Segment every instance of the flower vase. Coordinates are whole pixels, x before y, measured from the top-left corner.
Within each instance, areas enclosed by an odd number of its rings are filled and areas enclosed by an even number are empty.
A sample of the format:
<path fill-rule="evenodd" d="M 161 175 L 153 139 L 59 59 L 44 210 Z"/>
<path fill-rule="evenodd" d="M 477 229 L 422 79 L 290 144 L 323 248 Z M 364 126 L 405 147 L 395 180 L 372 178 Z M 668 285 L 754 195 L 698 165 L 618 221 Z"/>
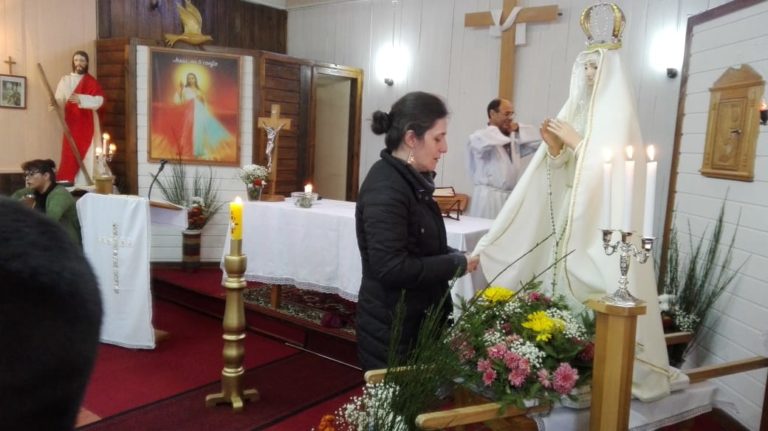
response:
<path fill-rule="evenodd" d="M 263 192 L 263 186 L 259 187 L 249 186 L 247 188 L 247 192 L 248 200 L 251 201 L 257 201 L 261 200 L 262 190 Z"/>
<path fill-rule="evenodd" d="M 200 265 L 201 235 L 201 230 L 197 229 L 187 229 L 182 232 L 183 236 L 182 249 L 183 253 L 182 264 L 182 270 L 190 272 L 196 272 Z"/>

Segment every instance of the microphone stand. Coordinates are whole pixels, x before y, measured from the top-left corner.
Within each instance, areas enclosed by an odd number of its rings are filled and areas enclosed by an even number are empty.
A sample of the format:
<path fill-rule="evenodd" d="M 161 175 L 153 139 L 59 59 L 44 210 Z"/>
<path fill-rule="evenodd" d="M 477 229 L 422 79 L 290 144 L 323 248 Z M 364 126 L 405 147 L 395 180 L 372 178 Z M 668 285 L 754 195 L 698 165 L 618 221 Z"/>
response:
<path fill-rule="evenodd" d="M 153 185 L 157 182 L 159 175 L 163 170 L 167 161 L 168 160 L 162 159 L 164 160 L 160 160 L 160 165 L 156 173 L 153 177 L 153 179 L 150 185 L 148 193 L 148 200 L 151 200 L 151 196 Z"/>

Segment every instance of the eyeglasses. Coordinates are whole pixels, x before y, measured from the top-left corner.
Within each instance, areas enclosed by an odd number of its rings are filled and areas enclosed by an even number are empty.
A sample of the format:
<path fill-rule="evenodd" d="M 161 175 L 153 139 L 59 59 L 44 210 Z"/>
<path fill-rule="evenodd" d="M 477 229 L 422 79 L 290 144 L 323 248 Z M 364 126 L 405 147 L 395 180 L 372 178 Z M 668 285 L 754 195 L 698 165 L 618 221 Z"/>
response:
<path fill-rule="evenodd" d="M 31 177 L 42 172 L 38 171 L 25 171 L 24 174 L 25 177 Z"/>

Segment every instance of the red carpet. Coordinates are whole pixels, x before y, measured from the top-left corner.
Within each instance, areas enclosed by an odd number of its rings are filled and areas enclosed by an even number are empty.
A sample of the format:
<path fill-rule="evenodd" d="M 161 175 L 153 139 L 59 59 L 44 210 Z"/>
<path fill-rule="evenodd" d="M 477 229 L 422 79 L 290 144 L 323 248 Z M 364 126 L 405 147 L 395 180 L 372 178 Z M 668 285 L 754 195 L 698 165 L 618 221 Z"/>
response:
<path fill-rule="evenodd" d="M 94 372 L 91 378 L 83 406 L 102 418 L 149 403 L 219 380 L 222 367 L 222 337 L 221 321 L 161 300 L 154 300 L 154 327 L 170 332 L 170 338 L 159 343 L 155 350 L 133 350 L 106 344 L 101 344 Z M 245 340 L 245 350 L 244 367 L 249 368 L 264 364 L 299 352 L 283 344 L 248 332 Z"/>
<path fill-rule="evenodd" d="M 362 377 L 360 371 L 309 353 L 302 352 L 247 371 L 244 378 L 244 388 L 256 388 L 260 394 L 260 400 L 254 403 L 247 403 L 242 413 L 234 413 L 228 404 L 211 408 L 205 407 L 205 395 L 220 391 L 220 382 L 214 383 L 147 406 L 106 419 L 79 429 L 88 431 L 105 430 L 116 431 L 215 430 L 240 431 L 265 429 L 278 422 L 361 385 Z"/>

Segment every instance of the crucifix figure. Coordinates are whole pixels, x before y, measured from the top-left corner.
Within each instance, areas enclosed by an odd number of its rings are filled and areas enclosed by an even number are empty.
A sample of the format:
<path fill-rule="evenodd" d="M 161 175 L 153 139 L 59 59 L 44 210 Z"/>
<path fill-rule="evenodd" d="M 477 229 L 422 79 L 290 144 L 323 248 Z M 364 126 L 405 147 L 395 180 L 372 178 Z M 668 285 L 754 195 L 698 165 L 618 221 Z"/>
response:
<path fill-rule="evenodd" d="M 501 54 L 499 82 L 499 97 L 513 101 L 514 89 L 515 47 L 515 31 L 511 31 L 516 24 L 554 21 L 559 14 L 557 5 L 524 8 L 517 6 L 517 0 L 504 0 L 502 14 L 491 12 L 480 12 L 465 14 L 465 27 L 486 27 L 490 26 L 501 31 Z"/>
<path fill-rule="evenodd" d="M 17 63 L 18 62 L 13 61 L 12 57 L 10 56 L 9 55 L 8 60 L 4 61 L 4 63 L 8 64 L 9 71 L 9 75 L 13 75 L 12 70 L 13 65 Z"/>
<path fill-rule="evenodd" d="M 267 167 L 270 177 L 270 193 L 266 196 L 262 196 L 262 200 L 272 200 L 275 195 L 275 189 L 277 177 L 277 167 L 278 155 L 277 140 L 279 132 L 284 129 L 290 131 L 291 123 L 291 119 L 287 118 L 280 118 L 280 105 L 276 104 L 271 104 L 271 117 L 259 117 L 258 124 L 259 128 L 265 129 L 267 136 L 267 143 L 265 152 L 267 157 Z"/>

